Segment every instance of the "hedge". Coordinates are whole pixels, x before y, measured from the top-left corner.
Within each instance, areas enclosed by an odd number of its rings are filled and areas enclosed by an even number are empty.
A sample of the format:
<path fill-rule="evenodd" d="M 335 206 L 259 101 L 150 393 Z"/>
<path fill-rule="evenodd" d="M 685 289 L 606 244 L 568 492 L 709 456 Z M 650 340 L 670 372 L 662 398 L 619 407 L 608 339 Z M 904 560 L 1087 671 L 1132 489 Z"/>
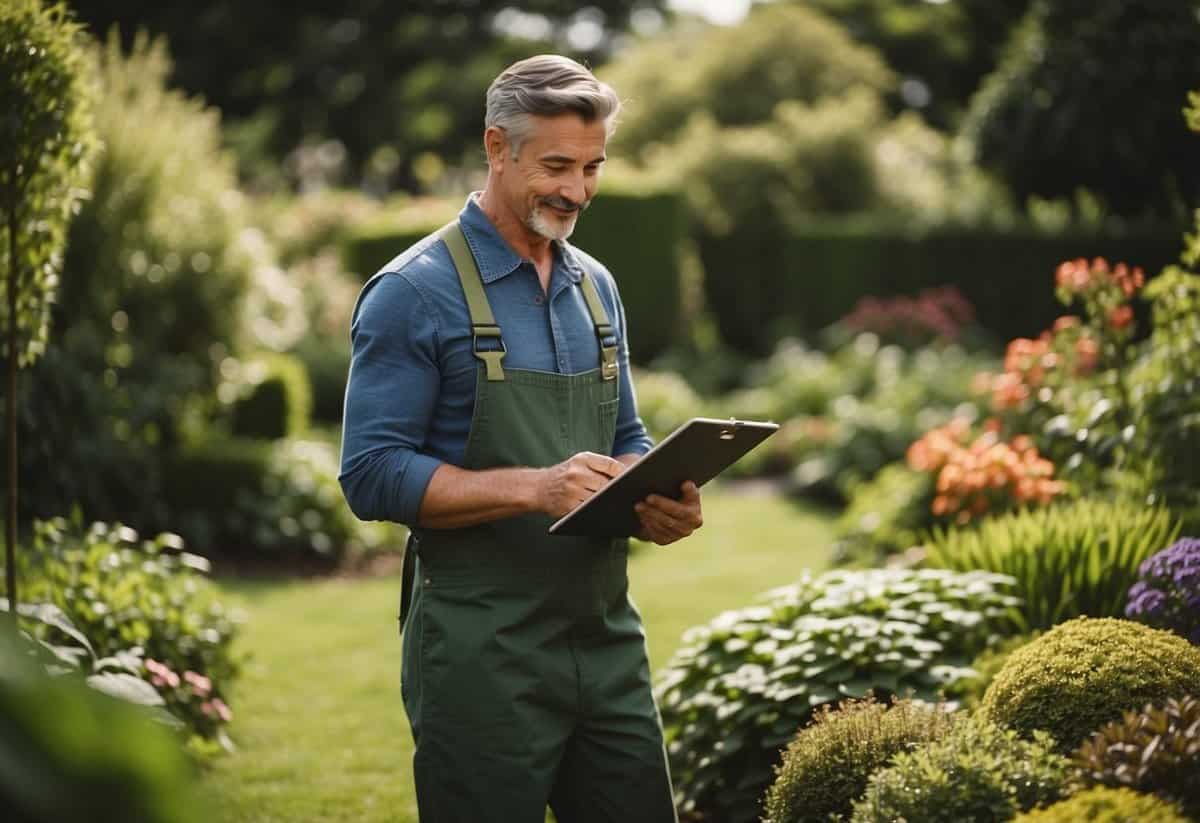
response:
<path fill-rule="evenodd" d="M 569 242 L 600 260 L 616 277 L 626 312 L 632 360 L 644 364 L 675 342 L 681 327 L 682 306 L 680 256 L 688 231 L 686 206 L 680 194 L 670 190 L 641 190 L 604 184 L 586 213 L 582 215 Z M 344 267 L 367 278 L 408 247 L 453 218 L 459 206 L 435 201 L 425 209 L 427 217 L 372 224 L 348 232 L 341 242 Z M 406 210 L 411 219 L 413 210 L 409 206 Z"/>
<path fill-rule="evenodd" d="M 1074 229 L 1051 233 L 1026 224 L 1009 228 L 948 226 L 919 230 L 876 219 L 851 218 L 798 225 L 782 237 L 765 223 L 744 226 L 724 236 L 705 233 L 697 239 L 705 274 L 705 297 L 726 343 L 754 355 L 768 352 L 774 342 L 784 335 L 809 337 L 852 310 L 859 297 L 911 294 L 932 286 L 954 284 L 975 306 L 979 324 L 1003 339 L 1036 336 L 1063 312 L 1050 288 L 1057 265 L 1065 259 L 1100 256 L 1141 266 L 1152 273 L 1178 258 L 1180 228 L 1171 224 L 1149 224 L 1124 230 Z"/>

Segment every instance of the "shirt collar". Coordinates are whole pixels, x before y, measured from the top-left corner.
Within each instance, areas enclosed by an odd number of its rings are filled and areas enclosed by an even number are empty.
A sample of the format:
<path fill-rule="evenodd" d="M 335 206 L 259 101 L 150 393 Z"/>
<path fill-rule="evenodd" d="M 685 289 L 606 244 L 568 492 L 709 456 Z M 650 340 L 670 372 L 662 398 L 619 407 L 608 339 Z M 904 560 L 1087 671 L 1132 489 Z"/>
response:
<path fill-rule="evenodd" d="M 459 221 L 485 284 L 499 280 L 517 269 L 523 260 L 500 234 L 478 204 L 477 199 L 480 192 L 472 192 L 459 214 Z M 568 243 L 558 241 L 551 241 L 558 252 L 555 256 L 556 265 L 561 262 L 561 270 L 573 284 L 580 282 L 583 271 L 578 259 Z"/>

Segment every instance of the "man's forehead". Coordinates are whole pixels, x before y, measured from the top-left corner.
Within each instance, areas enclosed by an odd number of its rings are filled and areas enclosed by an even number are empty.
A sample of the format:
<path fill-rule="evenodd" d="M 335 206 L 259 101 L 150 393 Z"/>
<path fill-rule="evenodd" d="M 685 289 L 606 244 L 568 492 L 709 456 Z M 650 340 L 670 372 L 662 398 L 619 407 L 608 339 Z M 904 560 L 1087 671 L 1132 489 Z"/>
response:
<path fill-rule="evenodd" d="M 552 116 L 531 116 L 528 137 L 525 143 L 539 155 L 554 154 L 574 158 L 582 154 L 591 154 L 603 158 L 607 137 L 607 128 L 604 122 L 598 119 L 588 122 L 575 113 Z"/>

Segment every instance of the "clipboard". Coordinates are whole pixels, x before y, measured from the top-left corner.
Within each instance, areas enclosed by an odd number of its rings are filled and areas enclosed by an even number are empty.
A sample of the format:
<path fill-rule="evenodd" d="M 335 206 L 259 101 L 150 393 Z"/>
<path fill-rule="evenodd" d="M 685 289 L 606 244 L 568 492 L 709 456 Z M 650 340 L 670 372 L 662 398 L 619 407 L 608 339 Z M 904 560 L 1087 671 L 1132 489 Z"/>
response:
<path fill-rule="evenodd" d="M 682 483 L 691 480 L 701 487 L 778 430 L 779 424 L 731 419 L 691 418 L 601 489 L 549 527 L 549 533 L 557 535 L 616 537 L 629 537 L 641 528 L 633 506 L 652 493 L 679 500 Z"/>

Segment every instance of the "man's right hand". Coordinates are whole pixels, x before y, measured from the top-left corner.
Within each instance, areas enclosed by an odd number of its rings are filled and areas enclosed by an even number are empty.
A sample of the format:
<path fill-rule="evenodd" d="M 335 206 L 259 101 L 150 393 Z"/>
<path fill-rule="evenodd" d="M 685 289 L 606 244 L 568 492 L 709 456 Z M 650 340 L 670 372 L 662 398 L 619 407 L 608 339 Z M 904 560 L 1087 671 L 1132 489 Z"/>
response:
<path fill-rule="evenodd" d="M 556 465 L 540 470 L 537 494 L 538 509 L 556 519 L 566 514 L 625 470 L 625 465 L 610 457 L 590 452 L 581 452 Z"/>

